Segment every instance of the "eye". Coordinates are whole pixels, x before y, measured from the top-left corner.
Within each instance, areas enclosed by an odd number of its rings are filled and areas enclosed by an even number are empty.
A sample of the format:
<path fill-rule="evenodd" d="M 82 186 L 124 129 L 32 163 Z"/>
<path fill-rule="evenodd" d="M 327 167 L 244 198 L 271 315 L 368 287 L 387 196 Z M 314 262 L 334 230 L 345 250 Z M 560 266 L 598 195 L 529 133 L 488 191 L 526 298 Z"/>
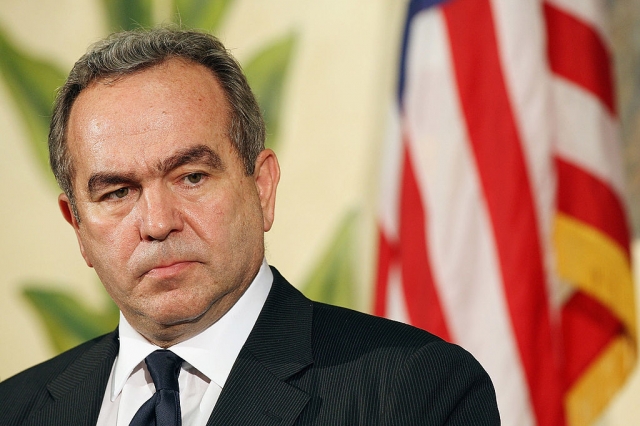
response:
<path fill-rule="evenodd" d="M 111 195 L 113 198 L 117 198 L 119 199 L 123 198 L 127 196 L 129 192 L 129 188 L 123 187 L 125 188 L 120 188 L 115 191 L 112 192 Z"/>
<path fill-rule="evenodd" d="M 200 182 L 202 180 L 203 176 L 203 174 L 201 173 L 192 173 L 186 176 L 185 177 L 185 178 L 188 182 L 192 184 L 196 184 Z"/>

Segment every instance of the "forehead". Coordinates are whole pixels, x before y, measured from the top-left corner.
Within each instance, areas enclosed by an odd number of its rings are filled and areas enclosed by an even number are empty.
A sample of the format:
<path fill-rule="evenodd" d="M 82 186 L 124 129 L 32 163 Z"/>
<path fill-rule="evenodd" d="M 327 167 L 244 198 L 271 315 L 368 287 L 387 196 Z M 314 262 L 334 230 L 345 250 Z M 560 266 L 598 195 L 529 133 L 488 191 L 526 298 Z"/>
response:
<path fill-rule="evenodd" d="M 123 77 L 98 80 L 82 91 L 72 106 L 69 118 L 67 138 L 69 152 L 77 170 L 89 158 L 94 162 L 100 163 L 103 159 L 135 153 L 156 152 L 183 148 L 191 143 L 202 143 L 203 139 L 212 140 L 227 139 L 229 115 L 230 109 L 224 92 L 212 72 L 204 66 L 180 59 L 170 59 L 158 65 Z"/>

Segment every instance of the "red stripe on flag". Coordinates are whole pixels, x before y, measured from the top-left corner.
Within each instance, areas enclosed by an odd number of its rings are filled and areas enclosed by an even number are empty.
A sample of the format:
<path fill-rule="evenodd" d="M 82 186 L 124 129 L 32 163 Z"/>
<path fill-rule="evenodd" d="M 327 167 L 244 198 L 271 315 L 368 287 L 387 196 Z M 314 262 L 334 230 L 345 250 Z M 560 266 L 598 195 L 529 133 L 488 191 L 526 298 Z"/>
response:
<path fill-rule="evenodd" d="M 438 294 L 435 287 L 427 249 L 427 242 L 426 213 L 414 171 L 407 143 L 405 142 L 401 188 L 400 213 L 400 236 L 399 253 L 402 264 L 402 280 L 408 312 L 411 324 L 429 331 L 446 340 L 450 340 L 450 336 L 442 310 Z"/>
<path fill-rule="evenodd" d="M 504 288 L 521 360 L 524 369 L 537 422 L 542 425 L 559 425 L 564 423 L 562 399 L 562 387 L 549 318 L 549 310 L 535 208 L 521 145 L 502 72 L 490 3 L 486 0 L 460 0 L 446 3 L 443 8 L 450 39 L 456 79 L 469 134 L 492 224 L 499 258 Z"/>
<path fill-rule="evenodd" d="M 594 95 L 605 105 L 614 116 L 616 113 L 610 54 L 599 35 L 593 28 L 569 14 L 545 2 L 544 7 L 544 13 L 546 21 L 548 44 L 547 48 L 550 65 L 553 72 L 580 86 Z"/>
<path fill-rule="evenodd" d="M 378 254 L 378 267 L 375 291 L 374 308 L 374 314 L 380 316 L 387 316 L 386 304 L 390 266 L 394 256 L 394 250 L 392 245 L 384 233 L 383 229 L 380 226 L 379 231 Z"/>
<path fill-rule="evenodd" d="M 615 241 L 630 259 L 630 240 L 625 211 L 619 197 L 611 189 L 607 184 L 579 167 L 556 157 L 556 163 L 558 178 L 558 190 L 557 195 L 558 210 L 583 222 L 605 234 Z"/>
<path fill-rule="evenodd" d="M 606 308 L 594 299 L 581 292 L 576 292 L 563 307 L 562 316 L 562 329 L 564 340 L 566 389 L 568 390 L 599 354 L 618 334 L 622 334 L 623 327 L 620 321 Z"/>

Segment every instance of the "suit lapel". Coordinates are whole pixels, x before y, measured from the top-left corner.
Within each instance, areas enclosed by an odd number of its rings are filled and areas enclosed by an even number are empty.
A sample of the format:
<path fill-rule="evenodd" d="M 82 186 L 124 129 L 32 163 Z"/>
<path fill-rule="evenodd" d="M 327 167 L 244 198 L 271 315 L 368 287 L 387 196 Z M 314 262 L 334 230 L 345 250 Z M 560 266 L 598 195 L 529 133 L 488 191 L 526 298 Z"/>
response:
<path fill-rule="evenodd" d="M 274 282 L 270 293 L 254 327 L 236 361 L 209 421 L 206 426 L 225 425 L 276 425 L 283 426 L 293 424 L 310 399 L 308 394 L 287 383 L 288 379 L 313 363 L 311 339 L 312 315 L 312 303 L 285 280 L 273 267 Z"/>
<path fill-rule="evenodd" d="M 57 426 L 80 425 L 95 425 L 97 421 L 108 379 L 113 363 L 118 351 L 117 331 L 104 337 L 77 358 L 67 369 L 50 381 L 47 387 L 50 397 L 24 424 L 24 426 L 37 425 Z"/>

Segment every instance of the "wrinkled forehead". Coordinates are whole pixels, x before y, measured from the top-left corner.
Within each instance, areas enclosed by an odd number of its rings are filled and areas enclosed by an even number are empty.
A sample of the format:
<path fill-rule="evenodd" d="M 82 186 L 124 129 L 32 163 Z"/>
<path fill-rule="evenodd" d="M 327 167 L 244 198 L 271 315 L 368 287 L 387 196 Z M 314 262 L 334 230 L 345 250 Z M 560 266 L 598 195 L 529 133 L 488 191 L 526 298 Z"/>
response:
<path fill-rule="evenodd" d="M 67 144 L 71 158 L 79 173 L 84 162 L 89 159 L 93 162 L 100 162 L 127 155 L 140 156 L 159 148 L 158 143 L 163 149 L 180 148 L 191 143 L 224 139 L 230 144 L 228 136 L 230 108 L 224 92 L 218 81 L 209 69 L 201 65 L 178 59 L 171 59 L 155 66 L 117 78 L 106 78 L 95 81 L 79 94 L 73 105 L 69 116 L 67 132 Z"/>
<path fill-rule="evenodd" d="M 147 97 L 148 101 L 144 108 L 137 111 L 125 111 L 139 115 L 150 113 L 152 108 L 163 108 L 168 110 L 172 107 L 183 109 L 190 109 L 194 108 L 217 112 L 224 111 L 229 112 L 230 107 L 225 94 L 217 78 L 211 70 L 202 65 L 179 58 L 171 58 L 160 63 L 128 74 L 103 77 L 93 80 L 78 96 L 73 103 L 69 118 L 70 122 L 79 111 L 83 111 L 90 107 L 94 109 L 102 108 L 102 112 L 116 115 L 123 111 L 122 107 L 133 98 L 142 98 Z M 151 102 L 156 98 L 158 102 Z"/>

